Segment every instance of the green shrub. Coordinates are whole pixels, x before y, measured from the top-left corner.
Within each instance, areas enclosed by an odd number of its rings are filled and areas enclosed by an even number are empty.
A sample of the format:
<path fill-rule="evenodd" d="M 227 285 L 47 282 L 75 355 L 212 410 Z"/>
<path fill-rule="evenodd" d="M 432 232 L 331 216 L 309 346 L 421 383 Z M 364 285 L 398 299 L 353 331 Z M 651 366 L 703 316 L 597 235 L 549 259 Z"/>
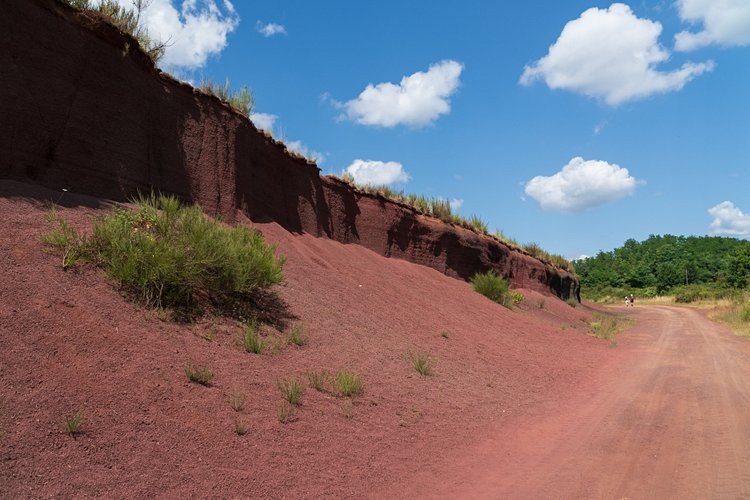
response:
<path fill-rule="evenodd" d="M 214 96 L 227 103 L 237 111 L 245 115 L 249 115 L 254 106 L 254 96 L 252 91 L 246 86 L 241 87 L 239 91 L 231 90 L 229 79 L 226 79 L 224 85 L 219 84 L 208 80 L 204 80 L 199 87 L 199 90 Z"/>
<path fill-rule="evenodd" d="M 75 229 L 70 226 L 68 222 L 58 216 L 56 210 L 53 205 L 47 216 L 47 220 L 58 226 L 45 233 L 42 237 L 42 242 L 47 245 L 59 251 L 62 255 L 61 267 L 66 270 L 75 264 L 84 253 L 84 239 Z"/>
<path fill-rule="evenodd" d="M 750 305 L 745 305 L 741 310 L 740 314 L 740 318 L 742 322 L 750 322 Z"/>
<path fill-rule="evenodd" d="M 297 378 L 285 378 L 277 380 L 277 385 L 285 400 L 289 403 L 295 406 L 299 405 L 301 397 L 304 393 L 304 386 Z"/>
<path fill-rule="evenodd" d="M 521 293 L 520 292 L 512 291 L 510 294 L 511 300 L 513 304 L 514 305 L 518 306 L 520 304 L 525 300 L 525 296 Z"/>
<path fill-rule="evenodd" d="M 507 307 L 509 298 L 509 282 L 500 277 L 492 271 L 488 271 L 485 273 L 476 273 L 471 279 L 472 286 L 475 291 L 485 296 L 491 300 Z"/>
<path fill-rule="evenodd" d="M 230 303 L 240 297 L 244 297 L 282 282 L 283 257 L 275 257 L 275 245 L 266 245 L 260 233 L 247 227 L 227 227 L 205 216 L 198 205 L 184 206 L 174 196 L 152 195 L 137 200 L 138 211 L 117 209 L 95 225 L 88 245 L 91 258 L 125 289 L 140 297 L 147 306 L 185 308 L 190 306 L 196 293 L 205 293 L 215 303 Z"/>
<path fill-rule="evenodd" d="M 363 391 L 363 383 L 358 374 L 345 370 L 341 370 L 335 375 L 335 380 L 338 391 L 344 396 L 353 397 L 359 396 Z"/>
<path fill-rule="evenodd" d="M 436 361 L 428 352 L 420 353 L 409 352 L 408 356 L 415 370 L 422 376 L 428 376 L 432 374 Z"/>

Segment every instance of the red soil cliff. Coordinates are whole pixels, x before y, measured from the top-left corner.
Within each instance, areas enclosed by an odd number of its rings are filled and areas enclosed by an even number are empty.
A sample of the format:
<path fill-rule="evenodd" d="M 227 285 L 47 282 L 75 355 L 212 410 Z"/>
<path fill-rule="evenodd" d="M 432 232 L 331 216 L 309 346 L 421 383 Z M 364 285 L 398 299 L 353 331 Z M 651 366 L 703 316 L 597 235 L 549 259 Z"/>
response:
<path fill-rule="evenodd" d="M 22 179 L 49 187 L 122 200 L 140 191 L 160 190 L 200 203 L 207 212 L 235 221 L 238 209 L 255 222 L 274 221 L 292 232 L 303 232 L 344 242 L 360 244 L 380 254 L 429 266 L 453 277 L 467 279 L 477 272 L 492 269 L 511 280 L 515 286 L 554 294 L 563 299 L 580 297 L 577 277 L 515 250 L 492 238 L 417 213 L 411 208 L 357 191 L 336 179 L 321 177 L 316 164 L 289 154 L 284 145 L 259 132 L 250 121 L 213 97 L 207 96 L 159 71 L 137 47 L 137 43 L 94 15 L 78 13 L 55 0 L 5 1 L 0 21 L 0 120 L 0 178 Z"/>

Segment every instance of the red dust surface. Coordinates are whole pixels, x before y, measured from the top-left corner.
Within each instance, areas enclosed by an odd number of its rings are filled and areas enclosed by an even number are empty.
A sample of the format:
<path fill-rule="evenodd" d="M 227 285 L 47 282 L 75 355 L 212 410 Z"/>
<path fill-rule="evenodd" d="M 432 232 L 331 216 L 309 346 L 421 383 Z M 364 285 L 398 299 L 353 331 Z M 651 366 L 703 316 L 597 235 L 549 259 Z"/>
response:
<path fill-rule="evenodd" d="M 292 498 L 389 496 L 389 488 L 403 492 L 413 477 L 450 468 L 452 455 L 481 445 L 488 436 L 544 408 L 551 409 L 622 362 L 631 352 L 586 335 L 591 310 L 583 306 L 574 308 L 556 298 L 521 289 L 526 299 L 511 311 L 472 291 L 470 285 L 427 267 L 381 256 L 363 247 L 289 232 L 274 223 L 253 224 L 237 215 L 241 222 L 254 226 L 287 257 L 285 285 L 278 290 L 284 306 L 275 311 L 288 321 L 280 328 L 267 324 L 261 328 L 276 347 L 262 356 L 247 353 L 237 344 L 243 325 L 223 318 L 205 317 L 192 324 L 175 324 L 126 300 L 98 270 L 84 265 L 63 272 L 59 256 L 45 250 L 39 237 L 50 228 L 45 200 L 57 202 L 59 215 L 83 231 L 91 227 L 91 220 L 109 207 L 106 201 L 0 180 L 0 477 L 4 496 L 232 496 Z M 308 372 L 351 370 L 363 377 L 364 393 L 353 401 L 308 387 L 292 421 L 280 424 L 277 413 L 282 399 L 276 380 L 295 376 L 306 382 Z M 183 368 L 190 361 L 208 366 L 216 375 L 208 387 L 189 382 Z M 434 374 L 424 378 L 413 369 L 407 354 L 428 352 L 436 359 Z M 308 342 L 300 348 L 283 342 L 293 325 L 302 322 Z M 86 418 L 76 439 L 65 433 L 65 418 L 80 411 Z M 228 402 L 233 391 L 245 394 L 244 408 L 237 413 Z M 248 428 L 244 436 L 234 433 L 237 420 Z"/>

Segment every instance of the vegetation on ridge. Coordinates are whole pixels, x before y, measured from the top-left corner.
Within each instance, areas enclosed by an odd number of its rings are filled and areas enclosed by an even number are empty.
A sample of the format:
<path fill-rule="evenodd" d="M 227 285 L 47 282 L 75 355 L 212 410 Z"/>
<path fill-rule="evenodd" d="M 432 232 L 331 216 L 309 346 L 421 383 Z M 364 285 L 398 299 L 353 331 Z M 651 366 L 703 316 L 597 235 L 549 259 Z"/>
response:
<path fill-rule="evenodd" d="M 407 206 L 422 214 L 440 219 L 450 224 L 454 224 L 471 230 L 479 234 L 498 240 L 512 249 L 526 253 L 545 263 L 565 270 L 575 275 L 576 271 L 572 263 L 563 257 L 545 251 L 535 243 L 520 246 L 516 240 L 507 237 L 500 231 L 490 234 L 486 222 L 476 215 L 466 218 L 454 213 L 448 200 L 438 197 L 431 198 L 415 194 L 406 194 L 402 191 L 396 191 L 386 185 L 378 186 L 372 186 L 364 184 L 357 184 L 349 173 L 345 173 L 340 177 L 334 176 L 362 192 L 369 194 L 383 197 L 387 199 Z"/>

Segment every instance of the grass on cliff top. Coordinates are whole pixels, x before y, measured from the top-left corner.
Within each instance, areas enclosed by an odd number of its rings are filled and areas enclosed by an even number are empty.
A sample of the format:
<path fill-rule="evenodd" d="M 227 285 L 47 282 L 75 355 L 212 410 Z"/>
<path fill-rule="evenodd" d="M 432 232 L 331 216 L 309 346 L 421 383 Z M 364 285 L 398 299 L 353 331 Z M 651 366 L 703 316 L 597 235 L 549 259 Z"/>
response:
<path fill-rule="evenodd" d="M 57 226 L 43 237 L 46 244 L 63 252 L 63 268 L 73 265 L 76 261 L 64 255 L 73 256 L 97 264 L 131 296 L 138 299 L 148 307 L 167 308 L 187 312 L 195 307 L 197 298 L 204 297 L 220 308 L 227 308 L 283 281 L 282 269 L 285 259 L 275 255 L 275 246 L 266 244 L 260 233 L 247 227 L 229 227 L 205 216 L 198 205 L 185 206 L 173 196 L 152 195 L 136 199 L 137 210 L 117 208 L 95 223 L 92 234 L 86 237 L 76 232 L 64 221 L 53 215 L 52 219 L 57 221 Z"/>
<path fill-rule="evenodd" d="M 500 231 L 490 234 L 487 223 L 477 215 L 466 218 L 454 213 L 448 200 L 437 197 L 429 198 L 422 195 L 413 194 L 406 194 L 402 191 L 396 191 L 387 186 L 374 186 L 357 184 L 349 173 L 344 173 L 339 179 L 361 191 L 366 193 L 383 197 L 390 200 L 410 207 L 419 213 L 437 218 L 451 224 L 455 224 L 471 230 L 479 234 L 493 238 L 505 244 L 512 249 L 529 254 L 543 262 L 575 274 L 575 269 L 573 264 L 562 256 L 550 253 L 544 250 L 535 243 L 529 243 L 522 246 L 516 240 L 507 237 Z"/>
<path fill-rule="evenodd" d="M 109 18 L 111 23 L 121 31 L 128 34 L 137 40 L 140 47 L 151 59 L 155 64 L 162 58 L 170 41 L 157 41 L 150 36 L 148 31 L 140 22 L 142 13 L 154 0 L 132 0 L 133 9 L 124 7 L 116 0 L 57 0 L 81 11 L 91 11 L 100 13 Z"/>
<path fill-rule="evenodd" d="M 230 83 L 227 78 L 224 85 L 223 85 L 204 79 L 198 89 L 212 96 L 214 96 L 227 103 L 233 108 L 244 115 L 249 116 L 254 106 L 254 93 L 246 86 L 241 87 L 239 91 L 230 89 Z"/>

